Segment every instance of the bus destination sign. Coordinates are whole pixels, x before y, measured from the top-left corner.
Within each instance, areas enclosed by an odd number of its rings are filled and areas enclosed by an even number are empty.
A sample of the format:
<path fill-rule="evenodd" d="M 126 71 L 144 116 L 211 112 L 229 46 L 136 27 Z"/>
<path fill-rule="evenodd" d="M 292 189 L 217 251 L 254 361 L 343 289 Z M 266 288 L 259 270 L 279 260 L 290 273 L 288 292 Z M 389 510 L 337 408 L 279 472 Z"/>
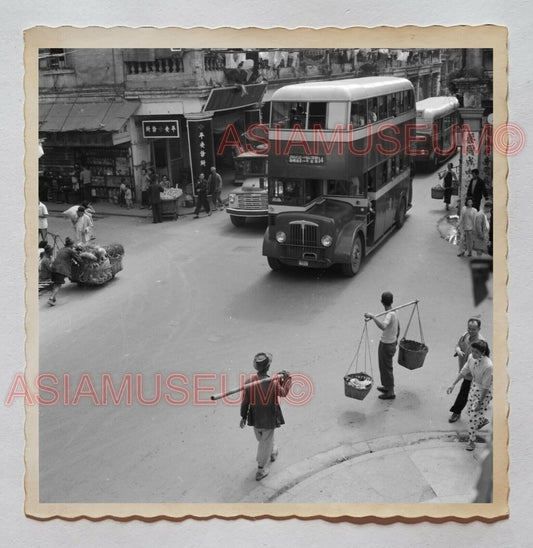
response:
<path fill-rule="evenodd" d="M 311 165 L 325 165 L 325 155 L 302 155 L 290 154 L 288 157 L 288 164 Z"/>

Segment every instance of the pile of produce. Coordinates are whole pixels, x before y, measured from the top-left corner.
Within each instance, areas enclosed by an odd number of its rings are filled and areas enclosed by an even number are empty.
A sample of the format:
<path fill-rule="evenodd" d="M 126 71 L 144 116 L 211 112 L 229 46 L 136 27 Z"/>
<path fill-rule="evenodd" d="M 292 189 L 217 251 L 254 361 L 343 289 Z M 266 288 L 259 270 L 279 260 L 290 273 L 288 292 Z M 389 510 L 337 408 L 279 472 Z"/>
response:
<path fill-rule="evenodd" d="M 72 281 L 92 285 L 100 285 L 110 280 L 118 272 L 122 269 L 122 257 L 124 254 L 124 247 L 120 244 L 112 244 L 105 246 L 101 246 L 91 243 L 79 243 L 73 248 L 78 252 L 81 262 L 72 269 Z"/>
<path fill-rule="evenodd" d="M 373 382 L 370 377 L 361 375 L 360 377 L 355 376 L 345 377 L 346 383 L 355 388 L 360 390 L 364 390 L 368 389 L 372 386 Z"/>
<path fill-rule="evenodd" d="M 179 198 L 182 194 L 182 190 L 179 188 L 168 188 L 164 190 L 164 192 L 160 194 L 161 200 L 174 200 Z"/>

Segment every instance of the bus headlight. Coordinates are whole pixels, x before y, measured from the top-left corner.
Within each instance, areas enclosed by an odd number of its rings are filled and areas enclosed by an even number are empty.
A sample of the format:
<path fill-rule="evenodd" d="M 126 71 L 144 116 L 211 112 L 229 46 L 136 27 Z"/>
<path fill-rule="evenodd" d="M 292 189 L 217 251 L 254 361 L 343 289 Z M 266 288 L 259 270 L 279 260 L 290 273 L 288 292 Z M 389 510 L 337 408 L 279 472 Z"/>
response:
<path fill-rule="evenodd" d="M 285 242 L 286 240 L 286 236 L 285 232 L 281 231 L 278 231 L 276 234 L 276 238 L 277 242 L 281 244 Z"/>
<path fill-rule="evenodd" d="M 228 200 L 229 204 L 233 204 L 235 201 L 235 194 L 229 194 Z"/>
<path fill-rule="evenodd" d="M 323 235 L 321 239 L 321 244 L 325 247 L 329 247 L 332 245 L 333 241 L 332 237 L 329 235 Z"/>

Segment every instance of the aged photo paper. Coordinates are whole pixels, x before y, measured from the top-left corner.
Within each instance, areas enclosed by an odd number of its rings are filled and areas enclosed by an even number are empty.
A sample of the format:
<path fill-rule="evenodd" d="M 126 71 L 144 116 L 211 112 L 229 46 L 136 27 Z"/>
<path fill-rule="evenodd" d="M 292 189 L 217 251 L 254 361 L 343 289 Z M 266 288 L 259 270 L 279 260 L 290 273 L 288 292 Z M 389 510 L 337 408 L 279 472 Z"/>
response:
<path fill-rule="evenodd" d="M 37 27 L 25 31 L 26 370 L 11 392 L 26 399 L 25 513 L 32 518 L 96 519 L 291 518 L 362 522 L 499 520 L 508 517 L 507 285 L 507 163 L 504 131 L 507 121 L 507 30 L 501 26 L 294 29 Z M 285 83 L 340 81 L 345 78 L 401 75 L 415 82 L 415 101 L 434 95 L 461 94 L 463 121 L 489 123 L 495 134 L 491 157 L 482 150 L 474 157 L 466 144 L 451 160 L 461 181 L 459 196 L 464 196 L 476 165 L 492 179 L 493 261 L 482 257 L 457 257 L 457 231 L 443 232 L 443 223 L 457 221 L 430 195 L 448 161 L 415 171 L 413 204 L 404 221 L 360 265 L 351 260 L 337 270 L 287 269 L 268 252 L 265 220 L 248 218 L 245 227 L 231 208 L 239 187 L 224 178 L 223 205 L 195 220 L 186 196 L 198 203 L 199 173 L 231 164 L 233 151 L 220 151 L 223 140 L 238 148 L 243 134 L 236 112 L 249 122 L 269 123 L 260 107 L 278 93 L 289 104 Z M 88 200 L 94 205 L 94 233 L 99 246 L 124 244 L 123 270 L 102 284 L 79 282 L 62 285 L 55 302 L 39 291 L 38 223 L 41 179 L 56 166 L 70 166 L 68 191 L 49 176 L 48 239 L 54 254 L 78 234 L 62 211 Z M 215 399 L 216 394 L 238 387 L 264 357 L 273 354 L 271 374 L 291 373 L 293 401 L 280 401 L 286 423 L 275 432 L 280 454 L 274 449 L 264 478 L 256 475 L 256 437 L 248 425 L 241 431 L 238 397 Z M 450 423 L 448 409 L 459 390 L 445 394 L 458 372 L 454 346 L 471 318 L 480 319 L 494 366 L 490 424 L 479 431 L 474 452 L 465 451 L 469 421 L 466 407 L 458 422 Z M 271 158 L 257 185 L 268 184 L 269 222 L 291 212 L 285 175 L 301 169 L 315 193 L 300 199 L 320 207 L 336 183 L 365 184 L 355 205 L 379 217 L 381 205 L 372 210 L 370 169 L 363 179 L 323 176 L 324 192 L 311 173 L 331 160 L 298 141 L 284 173 Z M 398 312 L 402 332 L 421 337 L 429 349 L 422 369 L 410 371 L 394 362 L 396 396 L 379 400 L 378 321 L 364 322 L 364 313 L 382 314 L 381 294 L 394 292 L 394 306 L 416 304 Z M 346 394 L 345 377 L 366 329 L 374 386 L 365 402 Z M 161 185 L 165 173 L 179 185 L 162 210 L 164 222 L 157 225 L 155 205 L 143 207 L 143 177 L 153 170 Z M 440 68 L 451 51 L 458 51 L 454 90 L 425 71 L 424 59 Z M 491 62 L 482 75 L 458 65 L 474 49 Z M 310 91 L 308 119 L 325 125 L 318 85 Z M 487 104 L 469 102 L 481 80 L 492 89 L 492 110 L 487 122 Z M 405 94 L 395 90 L 388 99 L 389 118 L 395 117 Z M 394 159 L 384 162 L 390 173 L 409 173 L 408 165 Z M 486 275 L 487 295 L 474 295 L 474 277 Z M 124 181 L 133 191 L 132 208 L 119 187 Z M 92 188 L 84 195 L 83 170 L 91 172 Z M 308 252 L 298 265 L 306 268 L 317 256 Z M 489 491 L 479 498 L 482 468 Z M 128 401 L 119 387 L 133 388 L 133 401 Z M 459 479 L 467 473 L 471 482 L 462 492 Z M 329 117 L 342 95 L 332 95 Z M 68 55 L 83 59 L 75 71 Z M 492 443 L 492 474 L 486 461 Z"/>

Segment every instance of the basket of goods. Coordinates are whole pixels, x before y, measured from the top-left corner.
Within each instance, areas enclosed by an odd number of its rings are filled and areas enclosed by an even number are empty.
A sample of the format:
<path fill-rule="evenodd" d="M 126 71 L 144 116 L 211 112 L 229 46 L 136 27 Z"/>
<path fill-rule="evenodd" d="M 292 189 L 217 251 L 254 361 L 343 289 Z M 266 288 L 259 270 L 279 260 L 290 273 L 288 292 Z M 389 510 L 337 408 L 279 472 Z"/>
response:
<path fill-rule="evenodd" d="M 431 188 L 431 197 L 434 199 L 442 200 L 444 196 L 444 188 L 440 185 L 438 185 Z"/>
<path fill-rule="evenodd" d="M 113 244 L 106 246 L 99 246 L 95 244 L 85 243 L 74 246 L 79 256 L 79 262 L 72 267 L 71 280 L 81 285 L 95 286 L 104 284 L 113 278 L 122 268 L 122 257 L 124 254 L 124 247 L 120 244 Z"/>
<path fill-rule="evenodd" d="M 351 362 L 347 372 L 344 377 L 344 390 L 345 396 L 353 399 L 362 400 L 368 395 L 373 385 L 373 377 L 366 372 L 367 359 L 370 366 L 370 371 L 372 374 L 372 366 L 370 354 L 370 345 L 367 327 L 366 321 L 355 355 Z M 362 370 L 358 370 L 362 361 Z M 354 368 L 354 372 L 350 374 L 351 368 Z M 363 355 L 361 358 L 361 351 Z M 363 349 L 361 350 L 362 345 Z"/>
<path fill-rule="evenodd" d="M 411 370 L 417 369 L 423 366 L 425 358 L 428 352 L 428 347 L 425 345 L 419 311 L 418 308 L 418 302 L 414 305 L 405 333 L 399 343 L 398 360 L 398 364 Z M 417 314 L 421 341 L 410 340 L 406 338 L 409 327 L 415 311 L 416 310 Z"/>

